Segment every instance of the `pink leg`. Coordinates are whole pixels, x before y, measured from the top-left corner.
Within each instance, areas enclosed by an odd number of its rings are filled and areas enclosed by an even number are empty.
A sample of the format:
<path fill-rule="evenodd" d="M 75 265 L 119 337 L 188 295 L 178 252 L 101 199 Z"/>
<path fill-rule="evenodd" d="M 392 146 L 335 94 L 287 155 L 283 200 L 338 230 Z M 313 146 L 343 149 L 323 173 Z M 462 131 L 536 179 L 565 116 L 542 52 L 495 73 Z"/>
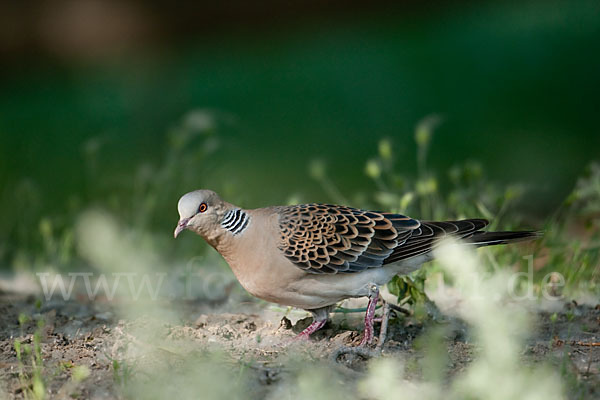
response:
<path fill-rule="evenodd" d="M 300 333 L 296 336 L 297 341 L 299 339 L 307 340 L 311 334 L 315 332 L 324 326 L 327 321 L 328 320 L 315 320 L 306 328 Z"/>
<path fill-rule="evenodd" d="M 379 297 L 379 290 L 376 285 L 372 285 L 369 292 L 369 302 L 367 308 L 365 316 L 365 322 L 364 335 L 360 343 L 360 346 L 363 346 L 371 344 L 373 340 L 374 332 L 373 326 L 374 320 L 374 316 L 376 307 Z"/>

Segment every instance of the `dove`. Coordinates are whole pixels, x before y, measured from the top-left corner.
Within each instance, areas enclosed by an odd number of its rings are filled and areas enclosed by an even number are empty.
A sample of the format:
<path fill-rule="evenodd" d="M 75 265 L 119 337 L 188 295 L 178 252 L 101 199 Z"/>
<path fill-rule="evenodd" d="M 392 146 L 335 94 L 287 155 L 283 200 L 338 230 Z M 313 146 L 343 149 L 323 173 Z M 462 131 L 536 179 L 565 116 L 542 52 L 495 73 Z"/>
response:
<path fill-rule="evenodd" d="M 307 338 L 325 325 L 333 308 L 341 301 L 350 298 L 369 297 L 361 346 L 372 344 L 375 308 L 379 298 L 379 287 L 389 282 L 394 276 L 408 274 L 418 269 L 425 263 L 433 259 L 433 251 L 443 237 L 453 237 L 468 245 L 476 247 L 504 244 L 538 238 L 541 233 L 534 231 L 485 232 L 488 221 L 484 219 L 466 219 L 454 221 L 422 221 L 396 213 L 365 210 L 342 205 L 324 204 L 305 204 L 248 209 L 244 209 L 222 200 L 214 191 L 202 189 L 190 192 L 182 196 L 178 203 L 179 222 L 174 232 L 175 239 L 186 229 L 199 235 L 225 259 L 242 287 L 252 295 L 269 302 L 303 309 L 313 314 L 313 322 L 299 334 L 298 338 Z"/>

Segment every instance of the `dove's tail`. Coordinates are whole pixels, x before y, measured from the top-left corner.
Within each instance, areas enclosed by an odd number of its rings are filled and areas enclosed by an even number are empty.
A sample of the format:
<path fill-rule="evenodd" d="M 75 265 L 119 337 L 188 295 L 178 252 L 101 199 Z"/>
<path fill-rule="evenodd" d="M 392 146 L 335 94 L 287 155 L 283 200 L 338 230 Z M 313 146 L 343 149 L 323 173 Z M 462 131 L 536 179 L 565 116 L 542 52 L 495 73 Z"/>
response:
<path fill-rule="evenodd" d="M 406 259 L 431 252 L 439 243 L 439 240 L 448 236 L 461 240 L 465 243 L 479 247 L 504 244 L 539 239 L 543 233 L 536 231 L 518 231 L 488 232 L 481 230 L 489 224 L 489 221 L 482 219 L 466 219 L 468 220 L 450 221 L 422 221 L 419 227 L 411 231 L 409 236 L 405 242 L 398 246 L 389 257 L 385 259 L 384 264 L 394 263 Z"/>
<path fill-rule="evenodd" d="M 543 232 L 537 231 L 511 231 L 489 232 L 479 231 L 464 240 L 468 243 L 473 244 L 479 247 L 493 245 L 505 244 L 539 239 L 543 236 Z"/>

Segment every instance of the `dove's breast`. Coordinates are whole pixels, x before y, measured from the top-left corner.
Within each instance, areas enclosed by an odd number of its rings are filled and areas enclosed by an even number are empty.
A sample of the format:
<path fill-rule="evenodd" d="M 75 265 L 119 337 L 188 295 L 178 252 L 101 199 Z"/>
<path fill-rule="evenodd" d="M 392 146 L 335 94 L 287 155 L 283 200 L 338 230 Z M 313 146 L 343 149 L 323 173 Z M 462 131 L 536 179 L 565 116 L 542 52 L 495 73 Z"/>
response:
<path fill-rule="evenodd" d="M 282 304 L 288 304 L 292 295 L 287 289 L 292 282 L 302 278 L 306 273 L 289 262 L 278 248 L 278 230 L 277 215 L 259 210 L 249 210 L 249 224 L 244 231 L 238 234 L 226 233 L 227 237 L 217 248 L 228 263 L 240 284 L 251 294 L 265 300 Z"/>

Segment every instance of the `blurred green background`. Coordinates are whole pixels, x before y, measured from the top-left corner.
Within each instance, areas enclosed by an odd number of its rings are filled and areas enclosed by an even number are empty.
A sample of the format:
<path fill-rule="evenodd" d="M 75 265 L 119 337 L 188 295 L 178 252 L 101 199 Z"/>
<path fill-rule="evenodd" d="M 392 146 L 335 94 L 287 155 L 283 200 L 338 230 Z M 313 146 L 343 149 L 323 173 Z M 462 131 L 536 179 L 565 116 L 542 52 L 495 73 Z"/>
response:
<path fill-rule="evenodd" d="M 389 138 L 395 151 L 395 170 L 411 177 L 418 174 L 414 127 L 429 114 L 441 117 L 428 153 L 428 166 L 441 174 L 468 160 L 479 160 L 489 180 L 503 184 L 520 181 L 527 189 L 520 209 L 542 220 L 562 202 L 592 159 L 599 159 L 600 5 L 597 1 L 444 2 L 430 3 L 377 1 L 368 5 L 357 2 L 268 2 L 177 6 L 153 2 L 82 1 L 0 5 L 0 206 L 0 268 L 11 268 L 31 251 L 46 246 L 43 235 L 58 235 L 57 244 L 73 240 L 58 234 L 68 228 L 80 212 L 91 207 L 109 208 L 125 226 L 135 226 L 164 238 L 164 246 L 182 246 L 168 241 L 177 219 L 176 204 L 180 194 L 200 187 L 218 189 L 229 200 L 251 208 L 287 202 L 292 198 L 307 201 L 336 201 L 309 175 L 308 166 L 313 159 L 324 159 L 329 177 L 350 200 L 355 192 L 372 193 L 378 185 L 365 175 L 365 161 L 377 154 L 379 140 Z M 203 135 L 201 147 L 192 137 L 195 130 Z"/>

